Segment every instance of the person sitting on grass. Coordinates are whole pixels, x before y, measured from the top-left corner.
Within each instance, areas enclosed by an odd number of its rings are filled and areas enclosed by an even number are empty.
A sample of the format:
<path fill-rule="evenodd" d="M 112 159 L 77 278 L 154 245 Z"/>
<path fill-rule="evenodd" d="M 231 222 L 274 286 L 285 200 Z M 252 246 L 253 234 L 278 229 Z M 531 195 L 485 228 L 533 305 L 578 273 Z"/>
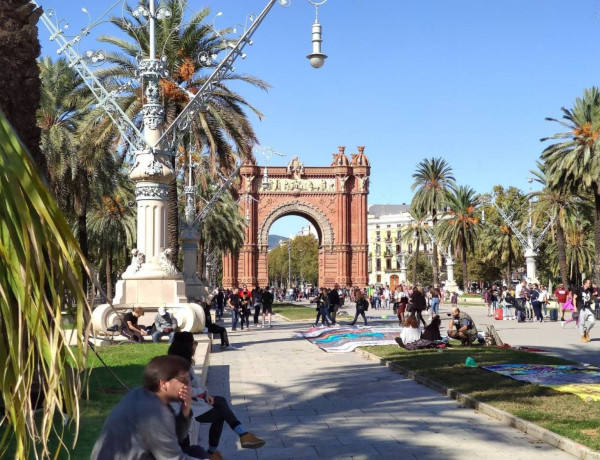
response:
<path fill-rule="evenodd" d="M 395 340 L 399 346 L 404 348 L 407 344 L 418 341 L 421 337 L 421 330 L 419 326 L 419 322 L 415 314 L 410 314 L 405 321 L 400 336 L 395 338 Z"/>
<path fill-rule="evenodd" d="M 228 424 L 235 433 L 239 435 L 242 448 L 251 449 L 257 449 L 264 446 L 266 442 L 248 431 L 235 416 L 224 397 L 210 395 L 207 390 L 201 386 L 200 378 L 196 376 L 192 366 L 189 366 L 189 384 L 192 398 L 191 407 L 193 417 L 200 423 L 210 423 L 209 434 L 209 446 L 208 450 L 211 460 L 219 460 L 224 459 L 218 450 L 224 422 Z M 191 332 L 177 332 L 167 354 L 183 358 L 192 365 L 197 344 Z"/>
<path fill-rule="evenodd" d="M 477 340 L 477 329 L 471 317 L 467 313 L 461 312 L 458 307 L 454 307 L 450 314 L 452 318 L 450 321 L 448 329 L 448 336 L 453 339 L 460 340 L 463 346 L 469 346 Z"/>

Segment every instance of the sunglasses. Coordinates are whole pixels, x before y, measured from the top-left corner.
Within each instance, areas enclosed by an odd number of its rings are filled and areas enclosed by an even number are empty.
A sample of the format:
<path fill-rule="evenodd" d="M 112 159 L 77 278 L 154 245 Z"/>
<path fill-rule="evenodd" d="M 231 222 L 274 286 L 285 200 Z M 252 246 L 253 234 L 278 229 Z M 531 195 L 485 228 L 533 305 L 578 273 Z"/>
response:
<path fill-rule="evenodd" d="M 181 377 L 177 376 L 172 379 L 174 379 L 185 385 L 189 385 L 190 381 L 191 380 L 187 377 Z"/>

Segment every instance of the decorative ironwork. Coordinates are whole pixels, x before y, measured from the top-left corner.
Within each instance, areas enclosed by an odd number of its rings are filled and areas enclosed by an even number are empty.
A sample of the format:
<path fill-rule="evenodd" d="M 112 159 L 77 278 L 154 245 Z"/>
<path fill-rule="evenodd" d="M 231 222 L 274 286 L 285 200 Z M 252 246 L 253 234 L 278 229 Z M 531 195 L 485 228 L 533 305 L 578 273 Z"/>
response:
<path fill-rule="evenodd" d="M 152 199 L 167 200 L 169 195 L 168 189 L 167 185 L 161 184 L 157 184 L 155 185 L 137 185 L 135 191 L 135 195 L 137 200 Z"/>

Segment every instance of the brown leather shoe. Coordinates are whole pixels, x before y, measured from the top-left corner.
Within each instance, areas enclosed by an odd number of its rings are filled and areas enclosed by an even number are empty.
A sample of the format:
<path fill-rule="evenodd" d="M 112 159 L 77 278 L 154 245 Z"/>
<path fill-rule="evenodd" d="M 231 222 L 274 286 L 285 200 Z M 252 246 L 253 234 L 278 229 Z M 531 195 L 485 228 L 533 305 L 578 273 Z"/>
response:
<path fill-rule="evenodd" d="M 582 343 L 586 343 L 588 342 L 587 337 L 585 334 L 582 336 L 581 337 L 581 341 Z"/>
<path fill-rule="evenodd" d="M 257 449 L 264 446 L 267 442 L 257 437 L 252 433 L 248 432 L 240 436 L 240 440 L 242 448 Z"/>
<path fill-rule="evenodd" d="M 209 454 L 210 460 L 225 460 L 221 453 L 219 451 L 215 451 L 215 452 Z"/>

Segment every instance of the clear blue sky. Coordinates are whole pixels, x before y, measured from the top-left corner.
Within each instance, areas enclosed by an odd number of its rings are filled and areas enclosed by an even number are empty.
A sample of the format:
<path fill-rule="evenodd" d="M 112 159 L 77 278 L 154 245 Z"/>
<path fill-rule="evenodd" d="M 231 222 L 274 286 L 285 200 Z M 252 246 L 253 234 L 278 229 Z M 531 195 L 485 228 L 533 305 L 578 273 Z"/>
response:
<path fill-rule="evenodd" d="M 545 121 L 545 116 L 561 117 L 560 107 L 570 107 L 585 88 L 599 84 L 600 48 L 600 4 L 598 0 L 330 0 L 318 9 L 323 31 L 323 52 L 329 56 L 323 68 L 311 69 L 305 56 L 311 52 L 311 29 L 315 8 L 305 0 L 293 0 L 289 9 L 276 5 L 254 36 L 254 45 L 245 49 L 246 59 L 236 61 L 236 72 L 258 76 L 273 86 L 267 94 L 247 87 L 236 88 L 266 116 L 254 125 L 261 143 L 286 154 L 287 158 L 272 157 L 270 165 L 283 165 L 296 154 L 307 165 L 329 165 L 338 145 L 345 145 L 347 154 L 356 152 L 356 146 L 363 145 L 372 165 L 369 204 L 410 203 L 413 170 L 422 159 L 440 155 L 451 165 L 458 183 L 467 184 L 479 192 L 488 192 L 495 183 L 529 190 L 528 178 L 544 146 L 538 139 L 561 130 L 558 124 Z M 267 0 L 193 0 L 188 3 L 195 9 L 208 6 L 214 14 L 224 12 L 214 23 L 220 29 L 243 21 L 247 13 L 259 13 Z M 76 27 L 84 17 L 79 8 L 84 5 L 95 19 L 114 2 L 107 0 L 92 2 L 40 1 L 47 8 L 54 7 Z M 287 236 L 304 224 L 294 219 L 282 219 L 272 227 L 271 233 Z M 55 55 L 55 46 L 46 42 L 47 32 L 40 26 L 44 53 Z M 83 44 L 94 49 L 93 37 Z"/>

